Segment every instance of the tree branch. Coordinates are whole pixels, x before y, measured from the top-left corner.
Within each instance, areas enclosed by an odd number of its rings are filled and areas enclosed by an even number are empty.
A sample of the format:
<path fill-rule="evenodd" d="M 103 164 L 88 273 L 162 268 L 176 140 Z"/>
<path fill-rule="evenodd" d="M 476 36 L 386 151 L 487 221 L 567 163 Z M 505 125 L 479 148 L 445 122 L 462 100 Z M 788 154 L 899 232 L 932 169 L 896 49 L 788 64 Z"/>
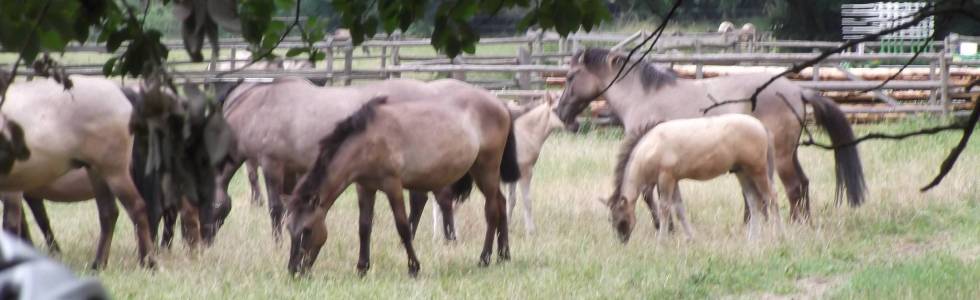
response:
<path fill-rule="evenodd" d="M 215 77 L 220 77 L 239 72 L 270 56 L 274 51 L 285 39 L 294 28 L 300 26 L 300 14 L 301 0 L 297 0 L 295 6 L 293 21 L 285 30 L 274 45 L 259 55 L 252 58 L 249 62 L 238 68 L 217 73 Z"/>
<path fill-rule="evenodd" d="M 632 48 L 628 54 L 624 63 L 618 70 L 615 77 L 599 92 L 595 96 L 596 98 L 602 95 L 606 92 L 617 82 L 628 74 L 637 64 L 642 63 L 659 39 L 667 24 L 669 22 L 679 6 L 683 3 L 683 0 L 677 0 L 668 13 L 656 29 L 639 44 Z M 636 61 L 632 60 L 634 54 L 646 44 L 652 40 L 653 40 L 646 51 Z M 627 72 L 626 67 L 629 62 L 633 62 L 628 71 Z"/>
<path fill-rule="evenodd" d="M 51 5 L 52 0 L 46 0 L 46 1 L 39 14 L 35 19 L 30 31 L 20 50 L 19 50 L 17 59 L 15 60 L 11 70 L 9 82 L 4 86 L 0 86 L 0 106 L 1 108 L 7 99 L 6 94 L 9 86 L 13 84 L 16 79 L 18 68 L 20 63 L 23 59 L 23 53 L 28 45 L 34 37 L 40 22 L 47 13 Z"/>

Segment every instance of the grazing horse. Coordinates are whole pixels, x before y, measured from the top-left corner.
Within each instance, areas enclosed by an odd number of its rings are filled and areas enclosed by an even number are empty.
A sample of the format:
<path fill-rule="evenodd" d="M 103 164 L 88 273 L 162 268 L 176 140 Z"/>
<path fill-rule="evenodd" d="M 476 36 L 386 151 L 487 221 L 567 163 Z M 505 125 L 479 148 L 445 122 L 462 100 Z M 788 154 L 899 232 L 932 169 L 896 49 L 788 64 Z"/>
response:
<path fill-rule="evenodd" d="M 103 78 L 72 76 L 73 87 L 68 89 L 53 80 L 44 79 L 12 84 L 9 89 L 6 102 L 2 108 L 2 136 L 0 140 L 0 191 L 17 192 L 39 188 L 53 182 L 70 170 L 81 167 L 87 170 L 100 212 L 101 234 L 92 268 L 105 267 L 117 215 L 113 197 L 118 197 L 135 225 L 140 264 L 152 268 L 155 264 L 151 253 L 152 245 L 144 200 L 139 194 L 129 174 L 133 141 L 130 124 L 133 113 L 133 106 L 116 83 Z M 20 233 L 23 216 L 19 197 L 5 198 L 5 227 Z M 165 93 L 153 93 L 154 97 L 171 97 Z"/>
<path fill-rule="evenodd" d="M 607 201 L 612 215 L 611 221 L 623 242 L 627 242 L 635 225 L 635 201 L 645 188 L 657 187 L 662 204 L 659 210 L 659 237 L 667 231 L 671 210 L 681 225 L 687 238 L 692 239 L 693 235 L 685 214 L 677 181 L 682 179 L 709 180 L 733 171 L 738 178 L 746 198 L 750 213 L 749 224 L 749 237 L 752 238 L 757 228 L 760 217 L 768 217 L 766 208 L 771 207 L 773 215 L 778 219 L 778 211 L 771 187 L 773 152 L 768 133 L 763 124 L 755 118 L 738 113 L 717 116 L 667 121 L 637 131 L 625 140 L 620 151 L 615 172 L 615 190 Z"/>
<path fill-rule="evenodd" d="M 137 142 L 133 148 L 130 172 L 137 189 L 147 204 L 151 239 L 156 241 L 160 220 L 164 221 L 163 234 L 159 244 L 167 248 L 171 247 L 177 215 L 181 215 L 182 237 L 193 250 L 201 239 L 200 222 L 209 218 L 200 207 L 210 207 L 214 180 L 213 161 L 222 159 L 225 154 L 224 145 L 228 143 L 227 126 L 220 118 L 220 111 L 212 111 L 208 114 L 208 101 L 195 86 L 184 86 L 188 97 L 176 112 L 186 112 L 186 115 L 173 115 L 164 117 L 141 115 L 134 116 L 132 124 Z M 66 203 L 93 199 L 96 194 L 84 169 L 76 169 L 67 173 L 48 185 L 26 192 L 24 197 L 30 208 L 50 250 L 56 253 L 60 251 L 49 221 L 43 200 Z M 149 146 L 147 140 L 151 130 L 162 142 L 152 144 L 161 153 L 169 153 L 163 167 L 148 170 Z M 140 114 L 146 113 L 145 101 L 141 93 L 125 87 L 124 92 Z M 166 119 L 168 124 L 162 126 L 150 126 L 142 119 Z"/>
<path fill-rule="evenodd" d="M 757 88 L 771 78 L 770 74 L 745 74 L 694 80 L 677 78 L 673 73 L 643 62 L 610 85 L 622 65 L 629 63 L 625 54 L 601 49 L 587 49 L 574 55 L 566 79 L 566 87 L 556 110 L 566 124 L 573 124 L 576 116 L 592 101 L 600 96 L 606 99 L 624 124 L 627 134 L 633 134 L 644 125 L 670 120 L 705 116 L 705 108 L 722 101 L 749 98 Z M 706 113 L 710 115 L 733 113 L 751 114 L 762 122 L 773 136 L 776 170 L 788 194 L 791 215 L 794 220 L 805 220 L 809 217 L 808 180 L 803 171 L 797 156 L 799 138 L 802 132 L 802 120 L 805 116 L 804 105 L 808 102 L 813 108 L 817 122 L 826 129 L 833 143 L 840 144 L 853 140 L 853 133 L 842 111 L 828 98 L 812 95 L 787 79 L 779 78 L 759 94 L 756 109 L 752 111 L 749 103 L 739 102 L 718 106 Z M 835 149 L 838 199 L 843 198 L 840 192 L 846 188 L 847 199 L 852 206 L 860 205 L 865 199 L 865 183 L 861 164 L 856 146 L 848 146 Z"/>
<path fill-rule="evenodd" d="M 508 220 L 512 221 L 514 209 L 518 200 L 517 188 L 520 187 L 521 198 L 524 203 L 524 210 L 523 215 L 526 233 L 530 235 L 536 230 L 531 212 L 531 179 L 533 175 L 533 169 L 544 143 L 553 131 L 563 127 L 562 123 L 553 110 L 556 103 L 555 98 L 551 93 L 547 93 L 541 101 L 524 107 L 510 107 L 514 121 L 514 132 L 517 143 L 517 156 L 519 169 L 521 176 L 517 183 L 504 183 L 509 190 L 508 207 L 507 214 Z M 432 210 L 433 226 L 433 239 L 437 236 L 440 222 L 442 225 L 445 240 L 455 240 L 455 232 L 452 211 L 457 202 L 465 198 L 461 197 L 453 201 L 451 191 L 439 191 L 435 193 L 440 211 Z M 413 230 L 417 225 L 418 219 L 412 216 L 421 215 L 424 205 L 418 205 L 413 197 L 410 218 L 413 223 Z M 425 197 L 424 193 L 419 197 Z"/>
<path fill-rule="evenodd" d="M 370 242 L 375 192 L 380 189 L 387 195 L 394 214 L 396 226 L 409 259 L 409 274 L 416 275 L 420 267 L 413 248 L 409 222 L 404 210 L 403 189 L 422 191 L 439 190 L 461 180 L 473 180 L 485 197 L 487 228 L 485 243 L 480 258 L 480 265 L 489 265 L 495 236 L 498 242 L 498 255 L 502 261 L 510 258 L 504 196 L 499 189 L 501 180 L 511 182 L 519 179 L 514 138 L 509 113 L 504 104 L 484 90 L 468 88 L 468 84 L 453 80 L 431 82 L 432 90 L 425 95 L 431 98 L 425 101 L 404 101 L 385 104 L 384 96 L 374 98 L 349 117 L 340 122 L 332 133 L 321 140 L 319 154 L 311 169 L 299 181 L 288 205 L 291 246 L 288 268 L 293 273 L 304 273 L 310 269 L 327 238 L 327 229 L 324 222 L 327 213 L 343 189 L 356 182 L 361 215 L 360 226 L 361 249 L 357 268 L 362 275 L 370 266 Z"/>
<path fill-rule="evenodd" d="M 357 110 L 370 96 L 380 93 L 388 95 L 388 102 L 417 101 L 426 101 L 442 94 L 488 94 L 485 90 L 465 83 L 445 84 L 445 80 L 429 83 L 408 79 L 394 79 L 369 84 L 346 87 L 319 87 L 300 77 L 281 77 L 270 83 L 243 83 L 232 88 L 223 100 L 224 116 L 237 139 L 236 147 L 230 149 L 230 159 L 219 170 L 213 219 L 211 224 L 205 224 L 205 240 L 210 242 L 230 212 L 232 202 L 227 190 L 234 173 L 247 161 L 252 161 L 262 168 L 268 198 L 268 205 L 274 239 L 279 240 L 285 211 L 284 198 L 292 191 L 299 176 L 307 172 L 317 157 L 319 139 L 333 132 L 335 124 Z"/>

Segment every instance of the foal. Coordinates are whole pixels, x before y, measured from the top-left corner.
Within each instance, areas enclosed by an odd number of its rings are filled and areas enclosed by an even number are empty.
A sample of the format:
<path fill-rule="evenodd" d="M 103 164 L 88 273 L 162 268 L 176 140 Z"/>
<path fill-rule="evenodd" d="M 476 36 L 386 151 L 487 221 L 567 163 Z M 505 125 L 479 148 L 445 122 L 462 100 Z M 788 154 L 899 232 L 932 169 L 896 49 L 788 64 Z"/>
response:
<path fill-rule="evenodd" d="M 709 180 L 730 172 L 735 173 L 745 194 L 750 214 L 749 225 L 749 239 L 753 238 L 760 216 L 768 218 L 766 208 L 770 206 L 774 215 L 778 219 L 778 208 L 772 198 L 771 186 L 773 153 L 768 132 L 760 121 L 750 116 L 737 114 L 729 114 L 710 117 L 669 121 L 647 127 L 626 139 L 619 154 L 615 178 L 615 191 L 607 201 L 612 216 L 611 221 L 624 243 L 628 241 L 635 224 L 635 201 L 645 187 L 657 187 L 661 201 L 667 203 L 682 226 L 687 239 L 692 238 L 692 232 L 686 218 L 677 182 L 682 179 Z M 660 214 L 658 236 L 664 236 L 669 218 L 668 206 L 662 204 L 658 210 Z"/>
<path fill-rule="evenodd" d="M 556 102 L 555 98 L 550 92 L 539 102 L 525 107 L 508 105 L 514 119 L 514 133 L 517 143 L 517 161 L 521 176 L 517 183 L 503 183 L 509 189 L 508 208 L 507 214 L 508 221 L 512 221 L 513 213 L 517 200 L 517 190 L 520 186 L 521 198 L 524 202 L 524 215 L 525 229 L 528 235 L 533 234 L 535 227 L 531 211 L 531 189 L 530 184 L 534 166 L 544 143 L 553 131 L 561 129 L 565 126 L 553 111 Z M 444 231 L 444 235 L 447 240 L 455 240 L 455 229 L 452 221 L 454 206 L 465 198 L 465 194 L 455 199 L 449 199 L 454 195 L 462 194 L 458 192 L 450 193 L 444 190 L 434 192 L 440 210 L 432 209 L 433 227 L 433 239 L 437 239 L 438 232 L 441 224 Z M 445 222 L 442 218 L 446 218 L 450 222 Z"/>

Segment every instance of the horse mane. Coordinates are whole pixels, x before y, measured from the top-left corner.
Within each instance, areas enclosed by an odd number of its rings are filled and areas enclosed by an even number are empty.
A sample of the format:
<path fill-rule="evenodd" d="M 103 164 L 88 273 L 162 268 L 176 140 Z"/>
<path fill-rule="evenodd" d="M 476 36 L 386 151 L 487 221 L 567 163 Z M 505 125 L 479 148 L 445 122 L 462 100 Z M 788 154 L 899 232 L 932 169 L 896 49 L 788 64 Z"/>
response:
<path fill-rule="evenodd" d="M 299 182 L 294 193 L 299 201 L 307 204 L 314 200 L 314 196 L 317 192 L 322 184 L 327 178 L 329 174 L 327 168 L 329 164 L 345 140 L 364 131 L 369 123 L 375 118 L 376 106 L 387 102 L 387 96 L 378 96 L 371 99 L 353 114 L 337 123 L 335 130 L 320 141 L 320 151 L 313 165 L 308 173 Z"/>
<path fill-rule="evenodd" d="M 632 134 L 627 135 L 620 147 L 620 150 L 617 156 L 617 163 L 615 169 L 614 193 L 610 199 L 610 203 L 619 199 L 622 192 L 622 186 L 625 179 L 625 172 L 628 164 L 631 159 L 632 154 L 639 142 L 649 131 L 661 122 L 655 122 L 653 123 L 648 123 Z"/>
<path fill-rule="evenodd" d="M 660 89 L 661 87 L 675 83 L 678 77 L 676 73 L 671 70 L 665 70 L 658 67 L 652 63 L 644 62 L 640 62 L 637 66 L 640 78 L 644 88 L 648 88 Z M 581 58 L 583 63 L 590 72 L 597 74 L 614 70 L 618 72 L 618 68 L 613 68 L 607 59 L 611 52 L 610 50 L 599 48 L 589 48 L 576 55 L 573 59 Z"/>

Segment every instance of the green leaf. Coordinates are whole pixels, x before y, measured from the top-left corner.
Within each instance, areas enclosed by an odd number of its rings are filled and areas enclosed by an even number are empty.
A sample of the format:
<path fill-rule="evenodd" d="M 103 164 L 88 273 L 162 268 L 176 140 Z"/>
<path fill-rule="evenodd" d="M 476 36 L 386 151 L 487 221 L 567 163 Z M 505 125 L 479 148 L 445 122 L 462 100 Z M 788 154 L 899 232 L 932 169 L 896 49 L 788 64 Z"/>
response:
<path fill-rule="evenodd" d="M 65 44 L 66 44 L 59 33 L 54 31 L 45 31 L 39 31 L 39 36 L 40 42 L 42 47 L 47 50 L 51 50 L 64 51 Z"/>
<path fill-rule="evenodd" d="M 310 51 L 310 47 L 300 47 L 298 48 L 292 48 L 287 51 L 286 56 L 289 57 L 294 57 L 299 55 Z"/>
<path fill-rule="evenodd" d="M 119 57 L 113 57 L 111 58 L 105 62 L 102 68 L 102 72 L 104 76 L 108 76 L 112 75 L 113 70 L 116 62 L 117 62 L 118 58 Z"/>
<path fill-rule="evenodd" d="M 327 55 L 323 52 L 316 51 L 311 57 L 311 62 L 315 62 L 320 61 L 325 59 L 325 55 Z"/>

